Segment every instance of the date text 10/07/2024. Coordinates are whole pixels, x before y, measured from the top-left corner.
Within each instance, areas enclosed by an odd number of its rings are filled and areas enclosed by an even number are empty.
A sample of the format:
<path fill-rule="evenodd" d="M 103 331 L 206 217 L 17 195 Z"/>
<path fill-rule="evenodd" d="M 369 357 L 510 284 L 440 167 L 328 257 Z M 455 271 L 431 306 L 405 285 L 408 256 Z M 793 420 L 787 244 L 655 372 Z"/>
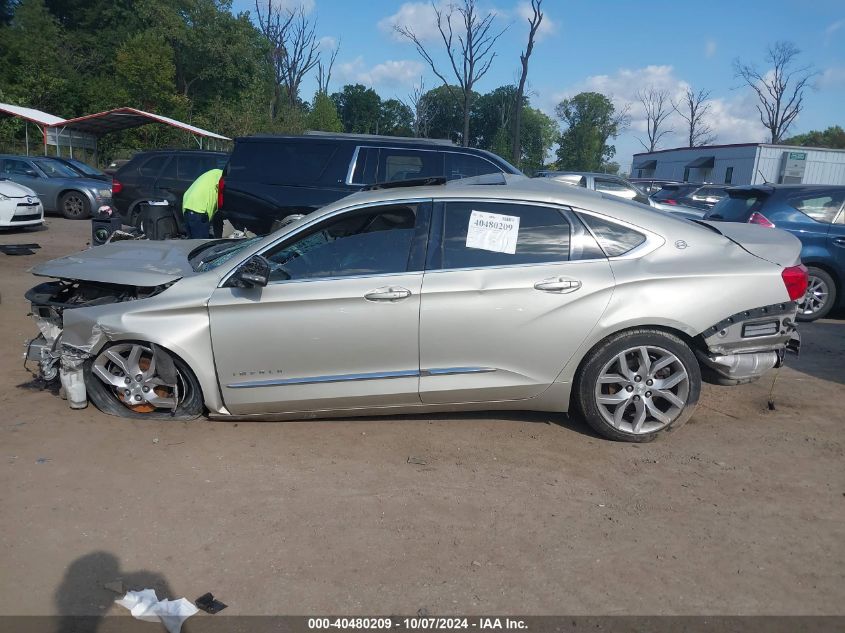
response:
<path fill-rule="evenodd" d="M 326 630 L 335 629 L 358 630 L 470 630 L 527 630 L 527 625 L 525 621 L 517 618 L 483 617 L 468 618 L 454 617 L 415 617 L 401 618 L 379 617 L 358 617 L 342 618 L 309 618 L 307 625 L 309 630 Z"/>

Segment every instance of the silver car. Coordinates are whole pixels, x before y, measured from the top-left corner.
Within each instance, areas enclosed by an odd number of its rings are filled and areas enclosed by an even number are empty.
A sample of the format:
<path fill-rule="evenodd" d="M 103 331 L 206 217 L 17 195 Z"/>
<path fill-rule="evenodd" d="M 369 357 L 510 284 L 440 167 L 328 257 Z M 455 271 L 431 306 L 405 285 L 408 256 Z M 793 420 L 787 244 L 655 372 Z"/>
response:
<path fill-rule="evenodd" d="M 7 155 L 0 155 L 0 176 L 25 186 L 35 191 L 47 212 L 57 212 L 69 219 L 84 219 L 101 206 L 111 204 L 112 192 L 111 183 L 99 179 L 84 177 L 63 162 L 46 156 L 39 157 Z"/>
<path fill-rule="evenodd" d="M 645 441 L 684 423 L 693 413 L 703 380 L 729 385 L 751 381 L 783 362 L 784 350 L 797 348 L 796 301 L 806 292 L 806 270 L 799 262 L 800 242 L 785 232 L 744 224 L 692 222 L 581 188 L 562 187 L 547 179 L 477 177 L 443 185 L 386 188 L 357 193 L 303 217 L 268 236 L 242 240 L 124 242 L 101 246 L 38 266 L 33 273 L 61 280 L 44 282 L 27 293 L 41 334 L 29 344 L 28 358 L 38 361 L 46 379 L 60 375 L 71 406 L 82 407 L 88 398 L 101 410 L 125 417 L 191 419 L 205 412 L 212 418 L 282 419 L 496 409 L 577 412 L 600 434 L 619 440 Z"/>

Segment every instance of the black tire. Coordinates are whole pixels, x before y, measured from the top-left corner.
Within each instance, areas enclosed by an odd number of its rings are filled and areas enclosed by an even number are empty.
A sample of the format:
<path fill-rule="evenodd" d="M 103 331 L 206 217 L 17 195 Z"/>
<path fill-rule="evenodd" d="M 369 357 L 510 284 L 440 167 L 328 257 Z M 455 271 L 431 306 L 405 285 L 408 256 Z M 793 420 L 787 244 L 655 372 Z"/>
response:
<path fill-rule="evenodd" d="M 809 281 L 808 286 L 808 293 L 813 289 L 814 280 L 821 284 L 821 287 L 826 288 L 827 294 L 821 302 L 818 301 L 818 295 L 812 300 L 807 298 L 799 304 L 799 312 L 797 317 L 797 321 L 808 322 L 823 318 L 830 312 L 835 305 L 837 300 L 837 291 L 836 284 L 832 276 L 822 269 L 810 266 L 809 265 L 808 270 Z M 805 314 L 805 306 L 808 311 Z"/>
<path fill-rule="evenodd" d="M 691 417 L 700 396 L 701 384 L 701 371 L 698 361 L 689 346 L 677 336 L 660 330 L 648 329 L 636 329 L 622 332 L 608 337 L 587 354 L 575 379 L 573 397 L 576 408 L 590 427 L 602 436 L 613 440 L 639 443 L 653 441 L 660 433 L 677 429 Z M 642 347 L 655 348 L 672 354 L 686 372 L 685 395 L 683 407 L 670 422 L 661 428 L 651 431 L 631 432 L 615 426 L 605 418 L 598 402 L 597 390 L 599 378 L 603 368 L 625 351 Z M 658 407 L 666 407 L 660 395 L 651 400 L 649 391 L 643 396 L 649 396 L 649 402 L 660 403 Z M 647 388 L 639 380 L 636 388 Z M 639 400 L 641 396 L 632 396 Z"/>
<path fill-rule="evenodd" d="M 107 414 L 126 418 L 142 420 L 177 420 L 182 421 L 195 419 L 201 416 L 204 410 L 204 403 L 201 388 L 194 374 L 186 364 L 180 358 L 168 353 L 172 360 L 180 380 L 180 400 L 175 411 L 163 410 L 157 410 L 149 412 L 139 412 L 129 409 L 118 397 L 114 388 L 105 384 L 96 376 L 92 372 L 92 367 L 97 357 L 109 348 L 105 347 L 97 356 L 87 360 L 83 367 L 83 373 L 88 399 L 101 411 Z"/>
<path fill-rule="evenodd" d="M 80 220 L 90 217 L 90 203 L 87 197 L 82 193 L 78 191 L 68 191 L 61 196 L 59 204 L 59 210 L 65 219 Z"/>

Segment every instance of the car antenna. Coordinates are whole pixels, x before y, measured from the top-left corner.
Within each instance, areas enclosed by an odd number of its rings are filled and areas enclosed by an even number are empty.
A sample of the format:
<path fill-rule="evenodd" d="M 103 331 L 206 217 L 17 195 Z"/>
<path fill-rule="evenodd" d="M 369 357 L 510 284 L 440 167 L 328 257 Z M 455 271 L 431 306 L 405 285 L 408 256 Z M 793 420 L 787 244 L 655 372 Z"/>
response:
<path fill-rule="evenodd" d="M 760 169 L 758 167 L 757 171 L 758 175 L 760 175 L 763 180 L 763 184 L 770 185 L 768 184 L 773 184 L 775 183 L 770 183 L 766 178 Z"/>

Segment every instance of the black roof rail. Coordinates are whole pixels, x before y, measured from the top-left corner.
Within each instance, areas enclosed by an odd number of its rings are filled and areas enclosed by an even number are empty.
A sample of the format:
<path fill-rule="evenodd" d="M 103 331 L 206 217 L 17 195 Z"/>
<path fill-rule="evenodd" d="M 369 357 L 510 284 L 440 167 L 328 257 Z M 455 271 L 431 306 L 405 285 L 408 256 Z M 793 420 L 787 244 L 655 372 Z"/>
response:
<path fill-rule="evenodd" d="M 446 177 L 430 177 L 428 178 L 418 178 L 414 179 L 400 180 L 377 183 L 363 187 L 360 191 L 366 191 L 397 188 L 424 186 L 444 185 L 446 182 Z"/>

